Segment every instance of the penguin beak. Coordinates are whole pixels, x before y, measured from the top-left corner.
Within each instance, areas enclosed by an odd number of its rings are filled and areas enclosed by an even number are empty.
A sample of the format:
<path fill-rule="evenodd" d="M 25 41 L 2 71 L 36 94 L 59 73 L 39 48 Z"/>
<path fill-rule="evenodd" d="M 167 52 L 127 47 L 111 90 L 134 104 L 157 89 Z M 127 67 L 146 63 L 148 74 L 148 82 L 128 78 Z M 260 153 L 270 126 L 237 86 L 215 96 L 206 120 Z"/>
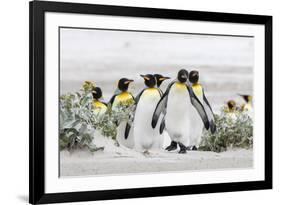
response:
<path fill-rule="evenodd" d="M 170 77 L 163 77 L 159 78 L 160 81 L 164 81 L 165 80 L 170 79 Z"/>
<path fill-rule="evenodd" d="M 150 80 L 147 76 L 143 75 L 139 75 L 146 80 Z"/>
<path fill-rule="evenodd" d="M 126 83 L 124 84 L 129 84 L 135 80 L 128 80 L 124 82 Z"/>

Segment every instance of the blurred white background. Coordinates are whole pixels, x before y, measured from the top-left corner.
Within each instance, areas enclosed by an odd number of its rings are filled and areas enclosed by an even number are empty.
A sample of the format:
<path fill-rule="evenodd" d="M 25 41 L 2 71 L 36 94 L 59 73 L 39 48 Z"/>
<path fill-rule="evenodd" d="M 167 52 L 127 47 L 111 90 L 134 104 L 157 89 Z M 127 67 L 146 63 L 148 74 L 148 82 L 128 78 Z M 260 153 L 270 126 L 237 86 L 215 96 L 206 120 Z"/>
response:
<path fill-rule="evenodd" d="M 0 76 L 0 88 L 1 98 L 0 102 L 1 116 L 1 139 L 0 160 L 1 162 L 0 177 L 1 184 L 0 189 L 1 196 L 0 200 L 1 204 L 27 204 L 28 196 L 28 144 L 29 132 L 28 108 L 29 104 L 28 97 L 29 92 L 28 75 L 29 69 L 28 56 L 29 36 L 28 27 L 29 23 L 28 18 L 28 1 L 18 0 L 13 1 L 2 1 L 0 15 L 1 19 L 0 46 L 0 53 L 1 57 L 0 64 L 2 72 Z M 120 205 L 162 204 L 165 205 L 178 204 L 219 205 L 235 205 L 248 203 L 251 204 L 278 204 L 281 198 L 280 191 L 281 185 L 280 172 L 280 158 L 281 154 L 280 149 L 280 135 L 281 95 L 280 91 L 281 83 L 280 79 L 281 73 L 281 62 L 280 58 L 281 48 L 281 18 L 280 5 L 279 1 L 272 0 L 262 1 L 240 0 L 188 0 L 155 0 L 151 1 L 135 0 L 71 0 L 74 2 L 81 2 L 132 6 L 155 7 L 176 9 L 197 10 L 242 13 L 262 14 L 274 16 L 273 25 L 273 51 L 274 81 L 273 85 L 274 99 L 274 110 L 273 114 L 274 130 L 274 190 L 209 194 L 138 199 L 76 203 L 67 203 L 71 204 Z"/>
<path fill-rule="evenodd" d="M 244 101 L 236 94 L 252 94 L 253 84 L 254 48 L 254 37 L 243 37 L 203 35 L 160 33 L 144 32 L 118 31 L 62 28 L 60 31 L 61 59 L 61 68 L 60 72 L 61 84 L 61 94 L 68 92 L 78 91 L 84 80 L 93 80 L 97 86 L 102 88 L 105 100 L 108 101 L 116 88 L 116 83 L 120 78 L 125 77 L 136 80 L 129 89 L 136 95 L 144 88 L 143 79 L 138 75 L 150 73 L 160 73 L 175 79 L 178 72 L 182 67 L 190 71 L 194 69 L 200 71 L 200 81 L 204 86 L 206 94 L 215 110 L 219 110 L 222 104 L 230 99 L 234 99 Z M 170 81 L 167 81 L 161 86 L 164 90 Z"/>

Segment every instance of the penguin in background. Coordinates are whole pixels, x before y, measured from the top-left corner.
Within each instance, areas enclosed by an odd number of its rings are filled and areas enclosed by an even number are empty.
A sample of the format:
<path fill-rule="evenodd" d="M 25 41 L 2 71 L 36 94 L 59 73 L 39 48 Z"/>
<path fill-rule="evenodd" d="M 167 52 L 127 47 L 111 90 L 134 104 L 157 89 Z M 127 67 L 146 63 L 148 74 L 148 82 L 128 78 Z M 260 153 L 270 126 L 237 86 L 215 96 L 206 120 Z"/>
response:
<path fill-rule="evenodd" d="M 227 101 L 225 106 L 224 107 L 223 111 L 227 117 L 228 117 L 232 120 L 236 120 L 237 119 L 237 115 L 239 112 L 239 108 L 234 100 L 231 100 Z"/>
<path fill-rule="evenodd" d="M 235 101 L 234 100 L 231 100 L 227 101 L 227 102 L 223 110 L 224 113 L 234 113 L 238 111 L 238 109 Z"/>
<path fill-rule="evenodd" d="M 133 80 L 125 78 L 121 78 L 118 82 L 118 86 L 117 87 L 119 92 L 118 92 L 112 96 L 109 102 L 111 106 L 112 110 L 117 110 L 118 108 L 118 106 L 128 106 L 134 102 L 134 98 L 132 94 L 129 92 L 128 91 L 129 86 L 133 81 Z"/>
<path fill-rule="evenodd" d="M 135 100 L 136 108 L 134 116 L 133 137 L 134 135 L 134 148 L 138 151 L 145 153 L 143 154 L 148 154 L 150 150 L 158 149 L 158 142 L 160 135 L 159 130 L 156 130 L 151 127 L 151 121 L 152 116 L 157 104 L 161 98 L 161 94 L 160 89 L 156 88 L 156 80 L 154 76 L 150 74 L 145 75 L 139 75 L 144 79 L 144 83 L 146 87 L 138 94 Z M 130 133 L 130 126 L 126 126 L 126 134 Z"/>
<path fill-rule="evenodd" d="M 203 86 L 199 83 L 199 72 L 194 70 L 190 72 L 189 77 L 189 81 L 191 84 L 191 88 L 193 92 L 199 101 L 200 101 L 204 108 L 205 112 L 206 112 L 210 127 L 211 133 L 214 133 L 216 129 L 213 112 L 209 102 L 208 101 L 205 95 Z M 204 126 L 199 115 L 198 114 L 197 110 L 193 109 L 191 109 L 191 111 L 190 115 L 193 120 L 192 121 L 192 128 L 193 128 L 192 132 L 190 136 L 190 144 L 188 148 L 190 150 L 197 150 L 198 147 L 201 141 L 202 135 L 203 130 Z"/>
<path fill-rule="evenodd" d="M 113 95 L 110 100 L 109 103 L 111 106 L 112 111 L 118 111 L 119 107 L 121 106 L 128 107 L 134 104 L 135 101 L 133 95 L 129 92 L 128 91 L 129 86 L 133 81 L 133 80 L 125 78 L 121 78 L 118 82 L 118 90 L 119 92 Z M 129 148 L 133 148 L 134 143 L 133 138 L 125 139 L 124 138 L 125 133 L 125 129 L 127 122 L 128 121 L 122 120 L 124 121 L 117 122 L 117 134 L 116 139 L 119 144 L 125 146 Z"/>
<path fill-rule="evenodd" d="M 253 110 L 252 103 L 252 96 L 250 95 L 245 95 L 239 94 L 245 101 L 246 103 L 241 106 L 241 110 L 247 112 L 247 111 L 251 111 Z"/>
<path fill-rule="evenodd" d="M 164 77 L 163 75 L 159 74 L 154 74 L 154 76 L 156 80 L 156 84 L 158 89 L 160 90 L 162 96 L 163 92 L 160 87 L 162 83 L 166 80 L 170 79 L 170 77 Z"/>
<path fill-rule="evenodd" d="M 253 99 L 251 95 L 241 95 L 240 93 L 240 96 L 244 99 L 246 103 L 242 104 L 241 109 L 242 112 L 247 114 L 250 118 L 253 118 L 254 113 L 252 99 Z"/>
<path fill-rule="evenodd" d="M 190 110 L 195 108 L 200 116 L 203 122 L 206 129 L 209 129 L 209 121 L 203 105 L 193 92 L 191 88 L 187 85 L 188 77 L 188 71 L 182 68 L 178 73 L 176 80 L 170 83 L 157 105 L 153 115 L 151 124 L 152 128 L 155 128 L 161 114 L 166 112 L 165 121 L 166 129 L 171 139 L 171 144 L 165 150 L 171 151 L 177 149 L 178 144 L 180 148 L 179 153 L 186 153 L 187 148 L 190 144 L 190 137 L 192 133 L 193 128 L 191 123 L 193 119 L 190 118 Z"/>
<path fill-rule="evenodd" d="M 94 115 L 97 116 L 101 116 L 105 114 L 107 110 L 107 105 L 106 103 L 101 101 L 100 99 L 102 98 L 102 91 L 100 87 L 94 87 L 92 91 L 93 100 L 92 103 L 92 110 Z"/>

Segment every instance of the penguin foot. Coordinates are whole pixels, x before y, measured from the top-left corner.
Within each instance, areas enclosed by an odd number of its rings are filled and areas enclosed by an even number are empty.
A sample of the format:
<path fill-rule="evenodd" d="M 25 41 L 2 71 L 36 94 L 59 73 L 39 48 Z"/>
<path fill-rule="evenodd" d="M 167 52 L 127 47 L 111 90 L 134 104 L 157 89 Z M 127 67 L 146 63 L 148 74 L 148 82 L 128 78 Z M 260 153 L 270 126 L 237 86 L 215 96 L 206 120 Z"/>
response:
<path fill-rule="evenodd" d="M 187 147 L 181 143 L 179 143 L 180 151 L 177 153 L 182 154 L 186 153 L 187 149 Z"/>
<path fill-rule="evenodd" d="M 170 151 L 177 149 L 177 142 L 173 141 L 172 141 L 170 145 L 168 147 L 167 146 L 165 150 Z"/>
<path fill-rule="evenodd" d="M 199 149 L 195 146 L 193 146 L 192 149 L 193 151 L 197 151 Z"/>
<path fill-rule="evenodd" d="M 187 149 L 189 151 L 195 151 L 199 149 L 195 146 L 188 146 Z"/>
<path fill-rule="evenodd" d="M 148 156 L 150 155 L 150 152 L 147 150 L 146 149 L 143 153 L 143 155 L 147 157 Z"/>
<path fill-rule="evenodd" d="M 116 147 L 120 147 L 120 145 L 118 141 L 116 139 L 114 143 L 114 144 Z"/>

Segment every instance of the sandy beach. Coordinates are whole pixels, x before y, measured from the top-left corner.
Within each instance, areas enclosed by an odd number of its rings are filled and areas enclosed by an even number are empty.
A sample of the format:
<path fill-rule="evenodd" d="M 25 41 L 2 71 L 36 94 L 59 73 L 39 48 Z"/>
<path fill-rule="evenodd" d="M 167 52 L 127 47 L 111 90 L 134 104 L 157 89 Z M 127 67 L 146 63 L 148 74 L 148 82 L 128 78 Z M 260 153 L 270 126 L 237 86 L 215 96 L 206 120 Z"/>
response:
<path fill-rule="evenodd" d="M 98 151 L 93 154 L 86 150 L 77 150 L 71 153 L 67 151 L 60 151 L 60 176 L 80 176 L 103 175 L 118 175 L 123 174 L 165 172 L 195 171 L 231 169 L 249 168 L 253 166 L 253 149 L 245 150 L 246 149 L 227 150 L 229 151 L 219 153 L 202 151 L 190 151 L 185 154 L 178 154 L 177 151 L 169 152 L 162 150 L 158 152 L 151 152 L 148 156 L 125 147 L 116 147 L 111 140 L 102 137 L 97 144 L 104 145 L 105 149 L 102 151 Z"/>

